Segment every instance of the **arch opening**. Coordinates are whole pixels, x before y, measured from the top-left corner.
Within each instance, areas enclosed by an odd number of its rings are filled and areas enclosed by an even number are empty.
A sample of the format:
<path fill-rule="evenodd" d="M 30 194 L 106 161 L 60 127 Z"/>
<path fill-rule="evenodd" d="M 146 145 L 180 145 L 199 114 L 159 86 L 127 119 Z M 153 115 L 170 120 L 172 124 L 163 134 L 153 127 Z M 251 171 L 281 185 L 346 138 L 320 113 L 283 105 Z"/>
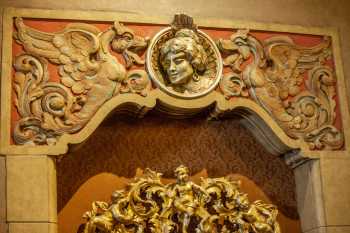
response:
<path fill-rule="evenodd" d="M 118 178 L 125 183 L 133 178 L 139 169 L 143 170 L 148 167 L 162 173 L 165 179 L 174 179 L 173 171 L 176 166 L 183 164 L 190 167 L 191 174 L 204 175 L 211 177 L 216 177 L 232 175 L 246 183 L 251 184 L 248 188 L 251 193 L 263 193 L 267 199 L 278 206 L 282 215 L 291 220 L 286 226 L 293 221 L 299 230 L 298 217 L 295 196 L 295 187 L 293 170 L 285 164 L 282 158 L 269 152 L 257 141 L 252 137 L 250 132 L 243 126 L 239 117 L 217 121 L 208 121 L 204 113 L 194 118 L 178 119 L 170 118 L 153 111 L 141 119 L 131 118 L 124 115 L 112 116 L 103 122 L 85 143 L 71 151 L 57 163 L 58 191 L 58 210 L 59 216 L 72 205 L 71 200 L 83 190 L 86 185 L 93 183 L 95 189 L 99 190 L 98 185 L 105 186 L 108 182 L 114 184 Z"/>

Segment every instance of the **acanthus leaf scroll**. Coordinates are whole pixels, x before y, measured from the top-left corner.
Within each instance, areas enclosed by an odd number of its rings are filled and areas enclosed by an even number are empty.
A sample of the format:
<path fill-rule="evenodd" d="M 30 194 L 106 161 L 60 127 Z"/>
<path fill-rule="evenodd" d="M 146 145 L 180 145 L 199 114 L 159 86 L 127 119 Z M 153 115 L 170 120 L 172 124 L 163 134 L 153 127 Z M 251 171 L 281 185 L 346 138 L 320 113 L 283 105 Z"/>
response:
<path fill-rule="evenodd" d="M 335 111 L 336 105 L 334 98 L 336 94 L 336 81 L 333 69 L 325 63 L 331 55 L 330 38 L 326 37 L 318 45 L 311 47 L 297 46 L 289 36 L 273 36 L 261 42 L 247 30 L 238 30 L 228 39 L 218 39 L 217 44 L 223 55 L 227 55 L 222 63 L 233 71 L 224 75 L 220 83 L 220 88 L 227 99 L 236 96 L 246 97 L 246 93 L 240 90 L 248 90 L 249 96 L 270 114 L 291 138 L 297 139 L 301 138 L 308 143 L 310 149 L 327 149 L 334 150 L 339 149 L 343 146 L 344 140 L 342 132 L 334 126 L 336 115 Z M 304 79 L 305 74 L 308 78 Z"/>
<path fill-rule="evenodd" d="M 134 65 L 143 65 L 145 61 L 137 54 L 147 49 L 149 39 L 138 36 L 129 28 L 118 22 L 107 30 L 102 32 L 96 27 L 88 24 L 78 23 L 68 24 L 61 32 L 49 33 L 40 31 L 25 25 L 21 18 L 16 18 L 15 23 L 17 30 L 14 36 L 17 42 L 22 45 L 25 53 L 16 57 L 14 62 L 15 74 L 14 87 L 17 97 L 15 101 L 21 119 L 16 123 L 13 137 L 16 144 L 32 144 L 37 145 L 46 144 L 51 145 L 56 143 L 58 136 L 67 133 L 75 133 L 85 126 L 101 105 L 116 95 L 130 92 L 146 96 L 151 87 L 151 83 L 146 72 L 142 69 L 127 71 Z M 58 71 L 60 83 L 50 81 L 47 65 L 49 62 L 58 66 Z M 124 57 L 126 66 L 122 65 L 111 53 L 110 48 Z"/>
<path fill-rule="evenodd" d="M 228 177 L 214 178 L 203 178 L 199 185 L 189 181 L 189 168 L 180 165 L 175 171 L 177 182 L 166 185 L 161 182 L 161 174 L 146 168 L 144 175 L 137 178 L 126 189 L 113 191 L 110 203 L 99 201 L 92 202 L 92 210 L 87 212 L 82 216 L 88 221 L 80 227 L 78 233 L 95 233 L 99 232 L 112 233 L 137 233 L 141 232 L 160 233 L 173 233 L 177 232 L 188 233 L 208 233 L 217 232 L 226 233 L 230 232 L 253 233 L 280 233 L 280 228 L 277 219 L 278 210 L 275 205 L 264 203 L 260 200 L 250 203 L 246 194 L 240 191 L 240 182 L 232 180 Z"/>

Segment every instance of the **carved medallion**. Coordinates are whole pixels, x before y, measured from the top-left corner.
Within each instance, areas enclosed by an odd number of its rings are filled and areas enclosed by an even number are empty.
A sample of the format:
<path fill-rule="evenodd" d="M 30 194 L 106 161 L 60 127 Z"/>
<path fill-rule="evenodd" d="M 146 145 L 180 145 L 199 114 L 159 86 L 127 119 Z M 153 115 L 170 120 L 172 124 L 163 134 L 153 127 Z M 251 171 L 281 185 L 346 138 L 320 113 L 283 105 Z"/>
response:
<path fill-rule="evenodd" d="M 180 15 L 175 15 L 174 20 L 171 26 L 159 32 L 153 39 L 148 49 L 146 61 L 148 71 L 152 79 L 160 89 L 173 96 L 187 99 L 199 97 L 205 95 L 214 89 L 218 84 L 222 71 L 222 64 L 219 51 L 213 41 L 203 32 L 198 30 L 191 17 L 182 14 Z"/>

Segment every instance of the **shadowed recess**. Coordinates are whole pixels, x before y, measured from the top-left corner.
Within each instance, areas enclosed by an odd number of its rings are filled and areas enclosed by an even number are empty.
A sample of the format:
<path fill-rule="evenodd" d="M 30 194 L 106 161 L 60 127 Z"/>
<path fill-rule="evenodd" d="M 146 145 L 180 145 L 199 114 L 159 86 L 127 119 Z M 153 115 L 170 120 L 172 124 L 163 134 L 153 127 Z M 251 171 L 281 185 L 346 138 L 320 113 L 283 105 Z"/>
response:
<path fill-rule="evenodd" d="M 253 180 L 279 209 L 286 216 L 294 219 L 298 218 L 296 205 L 294 176 L 292 170 L 278 157 L 267 152 L 238 121 L 233 119 L 220 121 L 208 121 L 204 118 L 198 118 L 176 120 L 150 114 L 142 119 L 123 117 L 112 117 L 104 122 L 87 141 L 61 159 L 57 164 L 58 190 L 58 212 L 62 209 L 82 184 L 90 178 L 102 172 L 107 172 L 129 178 L 134 177 L 137 168 L 150 168 L 162 173 L 164 178 L 174 178 L 173 171 L 178 165 L 183 164 L 189 167 L 192 175 L 204 169 L 207 170 L 209 177 L 217 177 L 235 173 L 243 175 Z"/>

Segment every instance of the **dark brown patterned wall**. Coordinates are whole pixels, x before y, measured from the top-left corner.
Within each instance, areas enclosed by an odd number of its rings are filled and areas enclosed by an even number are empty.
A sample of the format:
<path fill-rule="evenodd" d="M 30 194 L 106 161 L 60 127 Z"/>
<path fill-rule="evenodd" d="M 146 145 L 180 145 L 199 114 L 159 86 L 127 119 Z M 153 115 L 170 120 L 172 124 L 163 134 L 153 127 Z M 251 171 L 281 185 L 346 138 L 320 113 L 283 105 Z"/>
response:
<path fill-rule="evenodd" d="M 62 209 L 79 187 L 83 183 L 91 177 L 102 172 L 107 172 L 126 177 L 133 177 L 137 168 L 150 168 L 163 173 L 165 178 L 173 178 L 173 171 L 175 167 L 181 164 L 189 166 L 192 173 L 196 173 L 206 168 L 209 176 L 214 177 L 235 173 L 243 175 L 254 181 L 268 196 L 287 217 L 298 218 L 296 207 L 294 178 L 292 170 L 285 165 L 282 159 L 266 152 L 262 146 L 252 138 L 251 133 L 241 126 L 237 120 L 207 121 L 203 118 L 176 120 L 152 114 L 142 119 L 138 119 L 123 117 L 116 117 L 110 119 L 100 126 L 90 138 L 76 150 L 68 154 L 57 163 L 58 185 L 58 210 Z"/>

